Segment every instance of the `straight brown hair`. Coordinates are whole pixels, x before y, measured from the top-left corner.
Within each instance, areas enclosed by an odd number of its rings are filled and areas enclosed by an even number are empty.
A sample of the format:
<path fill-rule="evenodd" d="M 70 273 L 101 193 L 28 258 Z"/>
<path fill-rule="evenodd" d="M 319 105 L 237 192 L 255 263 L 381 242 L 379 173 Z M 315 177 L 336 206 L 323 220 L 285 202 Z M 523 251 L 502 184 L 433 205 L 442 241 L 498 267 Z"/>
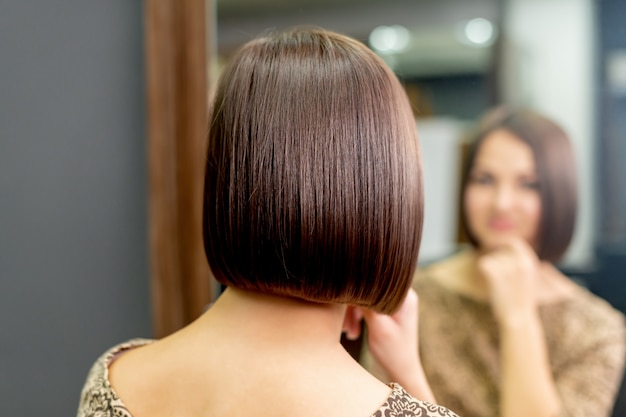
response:
<path fill-rule="evenodd" d="M 408 290 L 417 260 L 423 222 L 423 193 L 420 156 L 415 123 L 407 97 L 397 78 L 384 62 L 360 42 L 339 34 L 319 29 L 298 28 L 287 32 L 271 34 L 249 42 L 235 55 L 224 71 L 218 84 L 210 118 L 204 194 L 204 245 L 209 264 L 216 279 L 223 284 L 245 289 L 321 302 L 349 303 L 388 313 L 397 309 Z"/>
<path fill-rule="evenodd" d="M 565 131 L 556 123 L 543 115 L 529 109 L 514 109 L 504 106 L 500 106 L 486 113 L 479 123 L 477 129 L 472 136 L 462 177 L 461 188 L 461 196 L 463 200 L 476 157 L 485 138 L 494 131 L 505 130 L 512 134 L 531 148 L 534 157 L 537 173 L 538 187 L 542 208 L 536 251 L 541 260 L 557 261 L 564 255 L 573 235 L 577 210 L 577 183 L 575 157 L 571 143 Z M 469 241 L 475 246 L 480 246 L 468 225 L 464 209 L 461 216 L 463 228 Z"/>

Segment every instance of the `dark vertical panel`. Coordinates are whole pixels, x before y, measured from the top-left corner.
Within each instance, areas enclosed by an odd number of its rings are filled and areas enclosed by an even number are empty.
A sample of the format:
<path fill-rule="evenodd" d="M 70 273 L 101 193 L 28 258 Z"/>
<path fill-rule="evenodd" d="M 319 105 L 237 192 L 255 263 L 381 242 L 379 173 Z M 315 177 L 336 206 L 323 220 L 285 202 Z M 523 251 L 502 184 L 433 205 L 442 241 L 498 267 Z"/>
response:
<path fill-rule="evenodd" d="M 75 416 L 79 393 L 92 361 L 109 346 L 131 337 L 151 336 L 147 240 L 147 205 L 142 8 L 141 1 L 121 0 L 94 2 L 28 0 L 0 2 L 0 242 L 0 403 L 5 416 Z"/>
<path fill-rule="evenodd" d="M 605 298 L 622 311 L 626 311 L 626 284 L 623 279 L 626 262 L 626 168 L 623 163 L 626 158 L 626 94 L 615 91 L 607 76 L 609 56 L 616 51 L 626 51 L 626 27 L 623 22 L 626 15 L 626 3 L 621 0 L 603 0 L 596 3 L 597 20 L 598 72 L 597 94 L 598 102 L 598 154 L 600 209 L 599 228 L 597 250 L 600 263 L 600 269 L 590 286 L 592 290 Z"/>
<path fill-rule="evenodd" d="M 626 283 L 624 279 L 626 268 L 626 167 L 624 163 L 626 159 L 626 94 L 615 92 L 607 76 L 609 55 L 618 50 L 626 51 L 626 3 L 622 0 L 600 0 L 595 2 L 596 12 L 598 72 L 597 86 L 598 120 L 598 152 L 600 211 L 597 251 L 600 267 L 590 286 L 591 290 L 603 297 L 623 312 L 626 312 Z M 613 412 L 614 417 L 626 416 L 626 385 L 623 381 Z"/>
<path fill-rule="evenodd" d="M 608 62 L 610 55 L 617 51 L 626 51 L 626 26 L 623 21 L 626 17 L 626 2 L 619 0 L 603 0 L 598 3 L 598 45 L 599 49 L 598 60 L 599 85 L 598 92 L 600 110 L 598 127 L 600 140 L 599 164 L 602 183 L 601 191 L 602 195 L 601 243 L 612 246 L 619 246 L 626 249 L 626 169 L 623 162 L 626 157 L 626 92 L 617 92 L 607 76 L 609 69 Z"/>

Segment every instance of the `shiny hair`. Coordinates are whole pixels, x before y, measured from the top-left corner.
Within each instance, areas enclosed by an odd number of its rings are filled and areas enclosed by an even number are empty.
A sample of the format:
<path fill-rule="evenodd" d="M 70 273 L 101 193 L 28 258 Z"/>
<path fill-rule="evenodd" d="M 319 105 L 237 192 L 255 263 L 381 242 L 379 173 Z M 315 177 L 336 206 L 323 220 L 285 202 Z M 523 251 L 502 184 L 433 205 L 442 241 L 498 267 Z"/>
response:
<path fill-rule="evenodd" d="M 462 202 L 476 157 L 485 138 L 495 131 L 504 130 L 512 134 L 531 148 L 535 162 L 542 212 L 539 226 L 536 250 L 538 257 L 543 260 L 557 261 L 562 257 L 570 243 L 574 230 L 577 208 L 577 183 L 574 151 L 566 132 L 552 120 L 534 111 L 527 109 L 512 109 L 502 105 L 490 111 L 484 115 L 471 139 L 462 177 L 461 186 Z M 476 246 L 480 245 L 468 226 L 464 208 L 461 217 L 462 227 L 470 243 Z"/>
<path fill-rule="evenodd" d="M 218 84 L 210 118 L 204 193 L 203 226 L 205 251 L 213 274 L 219 283 L 244 289 L 326 303 L 332 302 L 358 305 L 387 313 L 397 310 L 409 287 L 417 260 L 423 221 L 423 192 L 420 154 L 415 123 L 410 105 L 400 82 L 384 62 L 360 42 L 339 34 L 319 29 L 297 28 L 286 32 L 270 34 L 251 41 L 242 47 L 225 68 Z"/>

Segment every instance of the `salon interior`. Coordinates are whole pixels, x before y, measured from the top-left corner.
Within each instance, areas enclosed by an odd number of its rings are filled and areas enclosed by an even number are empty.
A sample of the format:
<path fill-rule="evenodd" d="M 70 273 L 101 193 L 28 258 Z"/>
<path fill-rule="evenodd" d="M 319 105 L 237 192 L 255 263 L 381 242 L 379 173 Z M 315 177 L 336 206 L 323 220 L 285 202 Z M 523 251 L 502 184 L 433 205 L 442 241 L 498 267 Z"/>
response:
<path fill-rule="evenodd" d="M 193 296 L 188 284 L 178 282 L 185 273 L 208 273 L 195 239 L 181 232 L 188 218 L 178 212 L 190 206 L 195 194 L 179 196 L 174 208 L 163 204 L 155 172 L 177 172 L 187 165 L 171 155 L 197 155 L 197 143 L 183 148 L 157 132 L 203 132 L 203 111 L 197 111 L 198 129 L 185 128 L 188 115 L 180 111 L 188 87 L 203 86 L 194 98 L 205 111 L 207 95 L 223 64 L 240 45 L 268 30 L 311 24 L 343 33 L 363 41 L 393 69 L 405 86 L 414 108 L 422 148 L 426 211 L 419 263 L 425 265 L 449 255 L 463 244 L 459 226 L 458 193 L 462 158 L 470 128 L 487 109 L 500 103 L 533 107 L 558 121 L 570 135 L 575 151 L 579 182 L 579 211 L 573 241 L 558 268 L 626 314 L 626 59 L 626 1 L 618 0 L 209 0 L 169 25 L 164 16 L 177 13 L 177 1 L 130 1 L 84 2 L 36 0 L 0 3 L 0 235 L 0 400 L 5 414 L 64 416 L 75 414 L 79 391 L 92 360 L 106 347 L 133 337 L 156 337 L 186 321 L 220 291 L 215 285 L 200 288 L 208 295 L 196 300 L 197 310 L 185 311 L 178 305 Z M 194 80 L 179 72 L 186 64 L 201 68 L 200 79 L 173 89 L 153 90 L 155 81 L 170 74 L 175 82 Z M 204 62 L 173 48 L 199 33 Z M 621 389 L 613 416 L 626 416 L 626 388 Z M 155 217 L 174 219 L 181 228 L 175 231 L 155 223 Z M 158 242 L 158 236 L 176 234 L 177 244 Z M 166 97 L 179 105 L 165 105 L 158 97 Z M 160 275 L 179 268 L 172 279 Z M 196 255 L 171 255 L 188 250 Z"/>

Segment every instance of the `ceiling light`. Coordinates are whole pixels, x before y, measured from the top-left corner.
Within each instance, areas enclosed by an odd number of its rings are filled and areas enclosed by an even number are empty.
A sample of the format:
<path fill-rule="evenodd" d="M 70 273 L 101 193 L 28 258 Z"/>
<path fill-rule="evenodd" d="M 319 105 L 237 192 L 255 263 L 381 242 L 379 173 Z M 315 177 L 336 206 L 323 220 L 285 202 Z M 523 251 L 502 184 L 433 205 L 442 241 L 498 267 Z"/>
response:
<path fill-rule="evenodd" d="M 372 31 L 369 37 L 370 46 L 381 53 L 390 53 L 403 51 L 408 45 L 410 38 L 410 33 L 404 26 L 398 25 L 393 25 L 391 26 L 379 26 Z"/>
<path fill-rule="evenodd" d="M 465 23 L 463 34 L 465 38 L 469 43 L 480 46 L 486 46 L 492 43 L 495 33 L 494 25 L 489 20 L 482 18 L 474 18 Z"/>

